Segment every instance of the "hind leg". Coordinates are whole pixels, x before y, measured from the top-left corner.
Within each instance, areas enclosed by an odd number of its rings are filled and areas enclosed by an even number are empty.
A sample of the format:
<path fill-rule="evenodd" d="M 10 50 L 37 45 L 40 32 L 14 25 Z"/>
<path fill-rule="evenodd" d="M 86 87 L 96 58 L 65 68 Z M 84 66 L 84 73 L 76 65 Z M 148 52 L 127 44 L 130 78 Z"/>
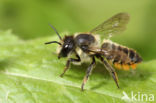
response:
<path fill-rule="evenodd" d="M 114 68 L 106 61 L 108 60 L 106 60 L 102 57 L 101 56 L 99 57 L 100 59 L 104 64 L 106 68 L 110 74 L 113 78 L 118 88 L 119 88 L 118 79 L 117 73 L 116 73 Z"/>

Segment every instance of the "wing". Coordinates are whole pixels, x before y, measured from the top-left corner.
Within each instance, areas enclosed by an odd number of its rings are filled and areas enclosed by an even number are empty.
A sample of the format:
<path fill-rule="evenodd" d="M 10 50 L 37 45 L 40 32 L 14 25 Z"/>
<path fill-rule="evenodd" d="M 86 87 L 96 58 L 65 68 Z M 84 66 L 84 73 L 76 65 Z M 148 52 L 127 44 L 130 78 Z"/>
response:
<path fill-rule="evenodd" d="M 125 13 L 119 13 L 115 15 L 106 21 L 99 25 L 97 27 L 90 31 L 91 33 L 96 34 L 100 34 L 102 38 L 106 36 L 107 36 L 111 37 L 112 35 L 120 33 L 126 29 L 126 26 L 128 22 L 130 17 L 129 14 Z"/>

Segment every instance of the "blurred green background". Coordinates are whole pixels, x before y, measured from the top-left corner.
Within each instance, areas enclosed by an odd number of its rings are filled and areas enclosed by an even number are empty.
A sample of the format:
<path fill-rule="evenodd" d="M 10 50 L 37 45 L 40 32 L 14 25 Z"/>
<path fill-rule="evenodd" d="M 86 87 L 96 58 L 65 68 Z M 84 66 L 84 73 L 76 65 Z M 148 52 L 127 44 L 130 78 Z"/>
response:
<path fill-rule="evenodd" d="M 116 42 L 122 44 L 135 49 L 139 52 L 145 61 L 152 60 L 156 58 L 156 28 L 155 30 L 156 22 L 156 0 L 24 0 L 0 0 L 0 30 L 12 29 L 14 34 L 18 35 L 21 39 L 27 40 L 46 36 L 50 36 L 56 34 L 51 29 L 48 24 L 49 23 L 55 26 L 60 33 L 67 32 L 71 33 L 78 32 L 84 32 L 89 31 L 102 22 L 106 20 L 115 14 L 121 12 L 127 12 L 131 15 L 131 19 L 128 25 L 127 29 L 122 35 L 116 36 L 111 39 Z M 64 35 L 66 34 L 61 34 Z"/>

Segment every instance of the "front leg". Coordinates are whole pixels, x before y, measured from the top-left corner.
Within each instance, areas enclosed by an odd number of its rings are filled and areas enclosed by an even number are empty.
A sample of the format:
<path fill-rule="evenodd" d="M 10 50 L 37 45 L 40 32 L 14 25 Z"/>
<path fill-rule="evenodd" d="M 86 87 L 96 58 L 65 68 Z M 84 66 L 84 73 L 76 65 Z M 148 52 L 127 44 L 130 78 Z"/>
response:
<path fill-rule="evenodd" d="M 66 65 L 63 72 L 60 76 L 60 77 L 64 77 L 63 76 L 65 73 L 69 68 L 71 62 L 80 62 L 81 60 L 78 54 L 75 52 L 77 58 L 76 59 L 74 58 L 69 58 L 66 63 Z"/>
<path fill-rule="evenodd" d="M 86 74 L 83 80 L 83 82 L 81 86 L 81 90 L 84 90 L 84 86 L 86 83 L 89 77 L 89 75 L 90 75 L 93 68 L 95 64 L 96 64 L 95 59 L 96 58 L 92 57 L 92 62 L 89 66 L 86 72 Z"/>

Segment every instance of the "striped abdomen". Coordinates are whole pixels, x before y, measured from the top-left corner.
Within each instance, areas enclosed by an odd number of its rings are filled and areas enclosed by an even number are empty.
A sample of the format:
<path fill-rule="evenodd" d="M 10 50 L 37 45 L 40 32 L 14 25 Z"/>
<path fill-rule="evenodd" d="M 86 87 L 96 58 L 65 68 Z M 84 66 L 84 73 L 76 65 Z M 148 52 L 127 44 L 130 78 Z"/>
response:
<path fill-rule="evenodd" d="M 122 46 L 121 46 L 110 41 L 105 41 L 102 45 L 101 47 L 102 53 L 107 59 L 107 60 L 112 62 L 116 68 L 121 69 L 119 68 L 123 68 L 125 70 L 129 70 L 130 67 L 134 69 L 136 68 L 136 64 L 140 63 L 142 60 L 142 58 L 138 55 L 140 54 L 135 53 L 137 52 L 132 49 Z"/>

